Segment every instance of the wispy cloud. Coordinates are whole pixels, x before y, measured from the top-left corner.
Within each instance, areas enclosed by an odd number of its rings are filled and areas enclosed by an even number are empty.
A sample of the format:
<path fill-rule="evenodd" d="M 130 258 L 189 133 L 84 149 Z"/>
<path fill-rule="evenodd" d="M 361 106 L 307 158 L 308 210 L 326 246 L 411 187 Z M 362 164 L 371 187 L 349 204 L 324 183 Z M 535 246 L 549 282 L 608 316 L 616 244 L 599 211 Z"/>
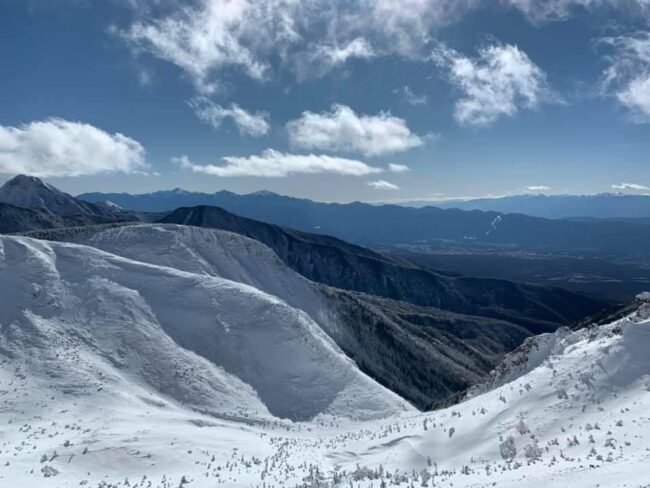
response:
<path fill-rule="evenodd" d="M 197 0 L 193 2 L 171 2 L 166 9 L 148 9 L 146 15 L 140 15 L 128 28 L 115 31 L 136 53 L 145 52 L 177 66 L 184 71 L 202 93 L 211 93 L 219 88 L 221 71 L 228 69 L 240 70 L 255 80 L 268 80 L 274 73 L 273 60 L 280 60 L 282 66 L 288 66 L 303 75 L 312 71 L 320 75 L 350 59 L 392 55 L 413 59 L 422 57 L 433 27 L 453 22 L 480 0 L 364 0 L 353 2 L 346 0 Z"/>
<path fill-rule="evenodd" d="M 330 151 L 355 152 L 369 156 L 373 156 L 404 151 L 423 145 L 425 139 L 413 133 L 407 126 L 405 120 L 394 116 L 387 112 L 381 112 L 376 115 L 357 115 L 350 107 L 343 105 L 334 105 L 330 111 L 321 113 L 305 112 L 297 119 L 289 122 L 287 126 L 290 142 L 294 147 L 305 149 L 314 149 Z"/>
<path fill-rule="evenodd" d="M 495 194 L 475 195 L 471 196 L 467 195 L 462 195 L 454 196 L 443 193 L 434 193 L 434 194 L 423 196 L 417 196 L 386 199 L 382 199 L 381 202 L 399 204 L 429 204 L 433 205 L 446 203 L 459 202 L 480 199 L 496 199 L 514 195 L 512 193 L 500 194 Z"/>
<path fill-rule="evenodd" d="M 292 64 L 297 76 L 300 81 L 310 78 L 317 78 L 338 67 L 344 65 L 351 59 L 371 59 L 378 55 L 368 41 L 361 36 L 343 45 L 333 44 L 316 44 L 311 49 L 299 52 L 294 55 L 292 60 Z"/>
<path fill-rule="evenodd" d="M 367 185 L 377 190 L 397 190 L 401 188 L 399 186 L 384 180 L 376 180 L 374 181 L 369 181 L 368 180 Z"/>
<path fill-rule="evenodd" d="M 650 191 L 650 187 L 648 186 L 636 183 L 628 183 L 624 182 L 620 184 L 615 184 L 611 185 L 613 189 L 624 191 L 628 190 L 639 191 Z"/>
<path fill-rule="evenodd" d="M 120 133 L 110 133 L 88 124 L 56 118 L 52 118 L 42 121 L 37 121 L 16 127 L 0 125 L 0 174 L 17 174 L 22 173 L 42 177 L 80 176 L 114 172 L 131 173 L 145 171 L 148 167 L 145 161 L 145 150 L 140 143 Z"/>
<path fill-rule="evenodd" d="M 608 66 L 604 73 L 603 86 L 605 93 L 612 93 L 623 107 L 629 110 L 633 121 L 644 123 L 650 123 L 650 31 L 632 36 L 609 37 L 600 40 L 600 44 L 610 48 L 611 52 L 605 57 Z"/>
<path fill-rule="evenodd" d="M 234 103 L 227 108 L 217 104 L 204 97 L 196 97 L 189 101 L 189 104 L 199 119 L 209 124 L 215 129 L 219 129 L 225 119 L 231 119 L 238 129 L 241 134 L 257 137 L 265 135 L 270 131 L 270 125 L 268 121 L 269 115 L 264 112 L 251 113 Z"/>
<path fill-rule="evenodd" d="M 631 13 L 650 13 L 650 3 L 646 0 L 503 0 L 504 3 L 520 10 L 527 18 L 536 23 L 547 21 L 551 21 L 564 20 L 577 13 L 582 10 L 592 10 L 602 8 L 615 8 L 621 10 L 625 10 Z"/>
<path fill-rule="evenodd" d="M 550 191 L 551 187 L 544 185 L 531 185 L 533 186 L 529 186 L 526 188 L 528 191 L 535 192 L 541 192 Z"/>
<path fill-rule="evenodd" d="M 407 166 L 402 164 L 389 163 L 388 166 L 388 170 L 391 172 L 396 173 L 400 173 L 407 172 L 411 169 Z"/>
<path fill-rule="evenodd" d="M 438 45 L 432 54 L 432 59 L 446 74 L 450 82 L 462 95 L 455 105 L 455 118 L 461 125 L 484 126 L 494 124 L 500 117 L 516 115 L 522 108 L 533 109 L 539 106 L 542 102 L 557 99 L 548 87 L 545 72 L 530 60 L 527 54 L 514 45 L 495 44 L 481 48 L 476 58 L 470 58 L 444 45 Z"/>
<path fill-rule="evenodd" d="M 414 106 L 425 105 L 427 104 L 428 100 L 427 96 L 423 94 L 415 94 L 412 90 L 408 85 L 405 85 L 395 90 L 394 89 L 394 93 L 402 97 L 403 100 L 410 105 Z"/>
<path fill-rule="evenodd" d="M 245 157 L 237 157 L 231 156 L 222 158 L 223 164 L 216 164 L 198 165 L 191 162 L 187 156 L 174 158 L 174 162 L 191 171 L 215 176 L 224 177 L 252 176 L 257 177 L 284 177 L 297 174 L 334 174 L 352 176 L 365 176 L 384 171 L 382 168 L 371 166 L 361 161 L 325 155 L 305 154 L 307 155 L 283 153 L 272 149 L 267 149 L 262 154 Z"/>
<path fill-rule="evenodd" d="M 198 89 L 205 94 L 217 90 L 218 84 L 213 76 L 215 72 L 227 67 L 238 67 L 252 78 L 260 80 L 265 78 L 269 67 L 268 63 L 257 55 L 257 51 L 264 51 L 264 43 L 274 43 L 286 36 L 288 38 L 292 37 L 292 25 L 278 23 L 275 30 L 268 27 L 259 30 L 257 37 L 253 36 L 253 29 L 256 25 L 263 26 L 262 9 L 256 8 L 252 0 L 217 1 L 209 0 L 201 0 L 198 7 L 182 6 L 172 10 L 163 17 L 152 19 L 148 18 L 136 21 L 126 31 L 119 31 L 119 35 L 137 52 L 147 52 L 158 58 L 176 65 L 188 74 Z"/>

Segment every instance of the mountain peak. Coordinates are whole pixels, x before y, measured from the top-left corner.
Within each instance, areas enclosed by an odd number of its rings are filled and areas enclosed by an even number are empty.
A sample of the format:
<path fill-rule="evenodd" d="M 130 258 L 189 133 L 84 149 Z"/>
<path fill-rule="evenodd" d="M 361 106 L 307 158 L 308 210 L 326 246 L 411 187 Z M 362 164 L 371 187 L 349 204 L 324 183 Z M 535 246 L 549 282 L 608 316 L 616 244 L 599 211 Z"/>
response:
<path fill-rule="evenodd" d="M 18 187 L 27 188 L 31 187 L 46 188 L 53 188 L 38 177 L 20 174 L 9 180 L 0 188 L 2 189 L 6 187 Z"/>
<path fill-rule="evenodd" d="M 19 207 L 40 211 L 52 215 L 62 216 L 85 215 L 98 215 L 111 216 L 114 211 L 113 209 L 99 207 L 82 201 L 64 192 L 36 177 L 21 174 L 6 182 L 0 189 L 0 202 L 9 204 Z"/>
<path fill-rule="evenodd" d="M 275 193 L 267 190 L 260 190 L 249 194 L 252 196 L 277 196 L 279 195 Z"/>
<path fill-rule="evenodd" d="M 40 178 L 21 174 L 6 182 L 0 189 L 0 202 L 11 204 L 20 207 L 36 210 L 43 211 L 50 214 L 60 214 L 50 207 L 52 202 L 59 202 L 65 199 L 66 194 L 60 191 L 54 187 L 43 182 Z"/>

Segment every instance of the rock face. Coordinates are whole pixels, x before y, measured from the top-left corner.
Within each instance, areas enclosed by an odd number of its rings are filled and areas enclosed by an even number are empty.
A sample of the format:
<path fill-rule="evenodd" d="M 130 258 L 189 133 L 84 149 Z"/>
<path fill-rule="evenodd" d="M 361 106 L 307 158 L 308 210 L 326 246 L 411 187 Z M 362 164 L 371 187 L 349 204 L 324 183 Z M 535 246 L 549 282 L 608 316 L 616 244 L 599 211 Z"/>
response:
<path fill-rule="evenodd" d="M 44 214 L 62 217 L 82 215 L 107 218 L 125 218 L 124 212 L 119 208 L 91 203 L 80 200 L 60 190 L 36 177 L 22 175 L 18 175 L 4 184 L 0 189 L 0 202 L 10 204 L 14 206 L 38 211 Z"/>
<path fill-rule="evenodd" d="M 531 335 L 525 328 L 506 321 L 454 313 L 430 307 L 421 307 L 404 302 L 384 299 L 369 295 L 327 288 L 330 307 L 334 311 L 338 327 L 327 331 L 342 349 L 366 372 L 382 384 L 425 411 L 444 404 L 450 399 L 486 378 L 489 372 L 498 365 L 504 355 Z"/>
<path fill-rule="evenodd" d="M 255 239 L 272 248 L 287 265 L 311 280 L 340 288 L 408 302 L 421 306 L 433 307 L 457 313 L 487 317 L 508 321 L 525 327 L 532 333 L 546 332 L 576 322 L 605 308 L 608 302 L 556 288 L 510 282 L 502 280 L 449 276 L 433 272 L 406 261 L 381 254 L 360 246 L 353 245 L 332 237 L 296 231 L 237 216 L 217 207 L 200 206 L 191 208 L 180 208 L 163 218 L 161 222 L 229 230 Z"/>

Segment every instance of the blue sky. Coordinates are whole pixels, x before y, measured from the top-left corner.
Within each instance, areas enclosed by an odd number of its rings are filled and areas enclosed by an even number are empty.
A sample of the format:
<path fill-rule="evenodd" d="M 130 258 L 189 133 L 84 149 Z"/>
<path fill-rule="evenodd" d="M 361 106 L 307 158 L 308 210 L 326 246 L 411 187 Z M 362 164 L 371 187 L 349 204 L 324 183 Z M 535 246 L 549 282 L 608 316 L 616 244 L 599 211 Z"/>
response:
<path fill-rule="evenodd" d="M 0 0 L 0 181 L 22 172 L 36 174 L 72 193 L 97 190 L 143 192 L 180 187 L 192 190 L 249 192 L 263 189 L 326 201 L 392 201 L 539 192 L 551 193 L 650 192 L 650 4 L 645 0 L 344 0 L 149 0 L 104 0 Z"/>

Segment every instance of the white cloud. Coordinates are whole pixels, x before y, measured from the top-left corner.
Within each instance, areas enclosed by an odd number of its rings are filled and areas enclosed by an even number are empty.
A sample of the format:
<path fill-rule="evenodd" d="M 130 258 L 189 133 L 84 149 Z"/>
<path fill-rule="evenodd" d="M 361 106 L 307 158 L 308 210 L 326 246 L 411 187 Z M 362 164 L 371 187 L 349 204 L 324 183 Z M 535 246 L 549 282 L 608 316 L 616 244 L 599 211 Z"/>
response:
<path fill-rule="evenodd" d="M 445 71 L 449 80 L 463 95 L 455 104 L 455 119 L 463 125 L 484 126 L 490 125 L 503 116 L 514 116 L 521 108 L 534 109 L 542 102 L 556 98 L 548 88 L 545 72 L 532 62 L 525 52 L 521 51 L 517 46 L 496 44 L 481 48 L 476 58 L 469 58 L 450 48 L 440 45 L 432 52 L 432 60 Z"/>
<path fill-rule="evenodd" d="M 626 190 L 643 191 L 650 191 L 650 187 L 648 186 L 635 183 L 624 183 L 626 182 L 619 184 L 613 184 L 611 188 L 624 191 Z"/>
<path fill-rule="evenodd" d="M 568 18 L 573 14 L 581 10 L 592 10 L 602 8 L 612 8 L 628 11 L 632 13 L 645 12 L 649 12 L 650 2 L 647 0 L 503 0 L 504 3 L 518 9 L 528 18 L 534 22 L 550 21 L 557 20 L 564 20 Z"/>
<path fill-rule="evenodd" d="M 600 43 L 610 49 L 611 53 L 606 56 L 608 66 L 604 74 L 603 85 L 605 93 L 612 93 L 623 107 L 629 110 L 632 120 L 641 123 L 650 123 L 650 33 L 641 33 L 635 36 L 624 36 L 605 38 Z"/>
<path fill-rule="evenodd" d="M 204 97 L 197 97 L 189 101 L 190 106 L 194 111 L 198 118 L 212 126 L 213 128 L 218 129 L 226 118 L 231 118 L 241 134 L 249 135 L 255 137 L 259 137 L 267 134 L 270 130 L 270 125 L 268 121 L 268 114 L 264 112 L 251 113 L 245 110 L 238 105 L 233 103 L 227 108 L 221 106 Z"/>
<path fill-rule="evenodd" d="M 201 92 L 212 93 L 218 86 L 213 77 L 214 72 L 227 67 L 239 67 L 253 79 L 264 79 L 270 66 L 257 54 L 284 37 L 293 37 L 293 20 L 288 17 L 286 23 L 281 23 L 281 17 L 263 18 L 265 8 L 275 4 L 280 8 L 290 8 L 292 1 L 263 1 L 256 6 L 256 0 L 202 0 L 197 7 L 186 5 L 173 9 L 166 16 L 152 20 L 144 19 L 133 23 L 129 29 L 119 34 L 137 51 L 146 51 L 161 59 L 174 64 L 186 72 Z M 255 25 L 262 27 L 255 33 Z"/>
<path fill-rule="evenodd" d="M 328 59 L 330 63 L 334 66 L 345 63 L 348 59 L 357 58 L 371 58 L 376 55 L 369 43 L 363 37 L 357 37 L 344 47 L 334 46 L 323 46 L 321 52 L 323 57 Z"/>
<path fill-rule="evenodd" d="M 400 95 L 404 101 L 410 105 L 415 106 L 422 105 L 426 105 L 428 101 L 428 97 L 423 94 L 419 95 L 415 94 L 412 90 L 408 85 L 405 85 L 400 88 L 395 90 L 394 89 L 394 93 Z"/>
<path fill-rule="evenodd" d="M 389 163 L 388 166 L 388 170 L 391 172 L 396 173 L 400 173 L 407 172 L 411 169 L 407 166 L 402 164 Z"/>
<path fill-rule="evenodd" d="M 292 62 L 293 68 L 297 76 L 300 81 L 310 78 L 317 78 L 336 68 L 345 64 L 349 59 L 370 59 L 378 55 L 367 40 L 361 37 L 359 37 L 342 46 L 337 44 L 318 44 L 314 45 L 309 49 L 294 54 Z"/>
<path fill-rule="evenodd" d="M 377 190 L 396 190 L 400 189 L 400 187 L 394 184 L 384 180 L 377 180 L 375 181 L 369 181 L 368 180 L 367 185 Z"/>
<path fill-rule="evenodd" d="M 481 2 L 476 0 L 363 0 L 357 3 L 360 7 L 355 20 L 359 24 L 367 31 L 375 31 L 375 37 L 379 38 L 384 49 L 390 53 L 410 58 L 416 58 L 424 54 L 422 50 L 430 39 L 431 28 L 448 24 L 457 20 L 465 13 Z M 355 3 L 348 0 L 349 5 Z"/>
<path fill-rule="evenodd" d="M 177 66 L 186 73 L 202 93 L 211 93 L 219 87 L 221 71 L 235 68 L 258 80 L 264 80 L 273 74 L 271 60 L 280 60 L 282 65 L 291 67 L 303 78 L 311 71 L 318 76 L 352 58 L 367 58 L 382 55 L 397 55 L 413 59 L 422 57 L 432 28 L 451 22 L 480 1 L 473 0 L 360 0 L 353 2 L 346 0 L 197 0 L 193 2 L 173 2 L 160 9 L 151 9 L 126 29 L 116 31 L 136 53 L 145 52 Z"/>
<path fill-rule="evenodd" d="M 324 173 L 353 176 L 364 176 L 375 173 L 381 173 L 383 169 L 371 166 L 361 161 L 324 155 L 317 155 L 311 154 L 305 155 L 284 153 L 271 149 L 267 149 L 260 155 L 254 155 L 247 157 L 237 157 L 231 156 L 222 158 L 224 164 L 218 164 L 198 165 L 191 163 L 187 156 L 182 156 L 173 160 L 181 165 L 181 166 L 194 172 L 223 177 L 249 176 L 264 177 L 284 177 L 296 174 L 320 174 Z"/>
<path fill-rule="evenodd" d="M 121 172 L 130 173 L 142 171 L 147 168 L 145 161 L 145 150 L 139 142 L 119 133 L 111 134 L 91 125 L 78 122 L 73 122 L 57 118 L 52 118 L 15 127 L 0 125 L 0 174 L 18 174 L 22 173 L 42 177 L 79 176 L 113 172 Z"/>
<path fill-rule="evenodd" d="M 300 118 L 289 122 L 287 128 L 291 144 L 296 147 L 307 149 L 315 149 L 333 151 L 357 152 L 371 156 L 404 151 L 424 144 L 423 138 L 411 132 L 405 121 L 386 112 L 381 112 L 376 116 L 358 115 L 349 107 L 342 105 L 334 105 L 330 112 L 316 113 L 305 111 Z"/>
<path fill-rule="evenodd" d="M 527 187 L 527 190 L 533 192 L 541 192 L 550 191 L 551 187 L 544 185 L 533 185 Z"/>
<path fill-rule="evenodd" d="M 334 66 L 344 64 L 348 59 L 357 58 L 370 58 L 376 55 L 369 43 L 363 38 L 356 38 L 343 47 L 337 46 L 327 46 L 325 45 L 321 47 L 321 55 L 328 60 L 330 64 Z"/>
<path fill-rule="evenodd" d="M 621 104 L 633 112 L 633 119 L 639 122 L 650 122 L 650 74 L 632 79 L 626 87 L 618 93 L 618 98 Z"/>

